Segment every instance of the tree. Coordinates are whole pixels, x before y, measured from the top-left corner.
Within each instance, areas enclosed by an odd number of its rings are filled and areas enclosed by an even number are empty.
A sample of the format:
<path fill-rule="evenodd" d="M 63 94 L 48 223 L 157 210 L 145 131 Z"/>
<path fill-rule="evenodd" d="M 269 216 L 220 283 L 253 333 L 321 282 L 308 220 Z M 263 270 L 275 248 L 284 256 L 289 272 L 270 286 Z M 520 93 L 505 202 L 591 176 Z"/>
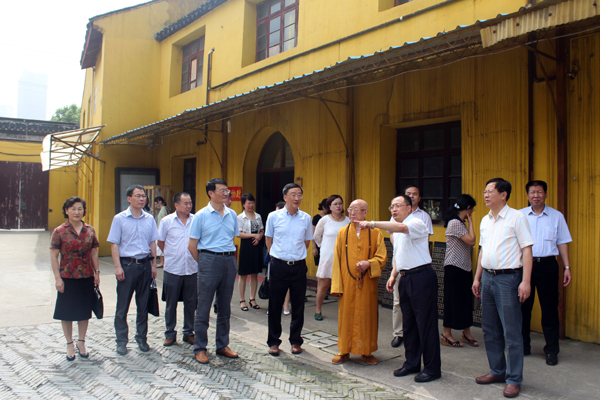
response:
<path fill-rule="evenodd" d="M 80 118 L 81 109 L 74 104 L 70 105 L 59 108 L 56 110 L 51 119 L 51 121 L 63 122 L 70 123 L 75 123 L 79 124 Z"/>

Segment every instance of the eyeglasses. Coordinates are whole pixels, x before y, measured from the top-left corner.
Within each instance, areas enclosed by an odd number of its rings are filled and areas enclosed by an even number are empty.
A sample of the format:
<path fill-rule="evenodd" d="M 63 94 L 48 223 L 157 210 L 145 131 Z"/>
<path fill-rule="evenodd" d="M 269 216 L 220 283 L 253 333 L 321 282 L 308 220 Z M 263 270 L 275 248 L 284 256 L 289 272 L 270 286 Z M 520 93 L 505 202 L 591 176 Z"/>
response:
<path fill-rule="evenodd" d="M 388 208 L 391 212 L 392 211 L 396 209 L 400 209 L 401 207 L 405 207 L 408 205 L 404 204 L 393 204 Z"/>
<path fill-rule="evenodd" d="M 348 213 L 352 213 L 365 212 L 368 210 L 366 209 L 350 208 L 347 209 Z"/>
<path fill-rule="evenodd" d="M 332 203 L 330 206 L 330 207 L 335 206 L 343 206 L 343 203 Z"/>
<path fill-rule="evenodd" d="M 302 199 L 303 197 L 303 195 L 301 194 L 288 194 L 290 195 L 286 195 L 294 199 Z"/>
<path fill-rule="evenodd" d="M 496 191 L 494 190 L 489 190 L 491 191 L 486 190 L 484 191 L 483 192 L 484 197 L 485 195 L 490 194 L 490 195 Z"/>
<path fill-rule="evenodd" d="M 146 198 L 148 196 L 141 194 L 137 194 L 132 196 L 130 196 L 138 199 Z"/>
<path fill-rule="evenodd" d="M 214 191 L 222 194 L 229 194 L 232 192 L 228 189 L 221 189 Z"/>

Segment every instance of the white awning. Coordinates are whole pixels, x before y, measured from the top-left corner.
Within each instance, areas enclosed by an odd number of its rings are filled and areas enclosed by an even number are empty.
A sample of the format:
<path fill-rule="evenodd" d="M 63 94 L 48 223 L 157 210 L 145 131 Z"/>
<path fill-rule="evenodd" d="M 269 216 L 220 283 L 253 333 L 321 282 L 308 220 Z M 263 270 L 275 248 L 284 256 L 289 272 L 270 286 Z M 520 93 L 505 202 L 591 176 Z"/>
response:
<path fill-rule="evenodd" d="M 99 159 L 90 153 L 91 147 L 98 136 L 100 131 L 105 125 L 100 126 L 62 132 L 46 135 L 43 140 L 43 150 L 41 156 L 42 167 L 43 171 L 54 169 L 77 164 L 82 156 L 88 156 L 92 158 Z"/>

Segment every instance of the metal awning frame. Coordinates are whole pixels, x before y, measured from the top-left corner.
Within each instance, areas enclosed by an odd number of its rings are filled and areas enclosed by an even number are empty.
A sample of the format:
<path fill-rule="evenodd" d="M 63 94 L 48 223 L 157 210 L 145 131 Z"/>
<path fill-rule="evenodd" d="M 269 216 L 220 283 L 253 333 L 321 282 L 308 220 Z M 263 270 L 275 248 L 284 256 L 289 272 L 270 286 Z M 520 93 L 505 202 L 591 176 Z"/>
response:
<path fill-rule="evenodd" d="M 43 170 L 48 170 L 60 168 L 77 164 L 84 155 L 104 163 L 106 162 L 92 154 L 89 150 L 99 135 L 100 130 L 106 125 L 61 132 L 48 135 L 44 138 L 43 145 L 43 151 L 40 155 L 42 159 Z M 93 135 L 84 141 L 84 135 L 89 135 Z"/>

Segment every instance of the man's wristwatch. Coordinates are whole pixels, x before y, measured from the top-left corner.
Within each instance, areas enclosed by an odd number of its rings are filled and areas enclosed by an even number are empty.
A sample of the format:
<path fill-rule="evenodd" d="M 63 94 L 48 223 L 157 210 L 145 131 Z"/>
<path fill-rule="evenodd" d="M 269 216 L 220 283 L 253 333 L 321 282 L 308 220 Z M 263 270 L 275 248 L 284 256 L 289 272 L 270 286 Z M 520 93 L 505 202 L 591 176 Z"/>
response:
<path fill-rule="evenodd" d="M 371 221 L 371 225 L 372 229 L 375 229 L 375 221 Z"/>
<path fill-rule="evenodd" d="M 568 266 L 565 266 L 564 269 L 566 270 L 570 270 L 572 269 Z"/>

